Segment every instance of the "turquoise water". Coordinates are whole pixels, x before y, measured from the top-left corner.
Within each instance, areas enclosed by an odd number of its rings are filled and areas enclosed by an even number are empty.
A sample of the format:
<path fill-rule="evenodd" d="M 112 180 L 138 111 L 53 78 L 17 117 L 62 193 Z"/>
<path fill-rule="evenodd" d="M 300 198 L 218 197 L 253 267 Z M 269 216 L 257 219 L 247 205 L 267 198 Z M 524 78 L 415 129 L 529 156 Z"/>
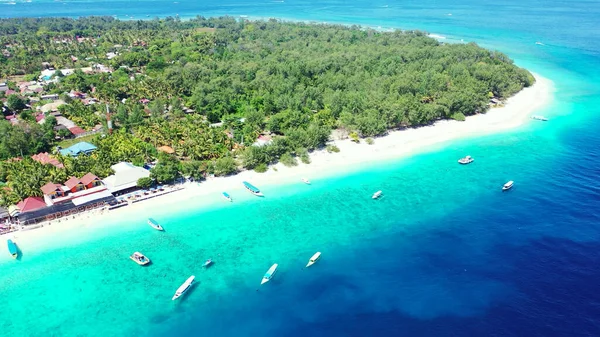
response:
<path fill-rule="evenodd" d="M 152 214 L 134 214 L 106 231 L 96 230 L 54 238 L 33 252 L 24 247 L 21 261 L 0 260 L 1 335 L 42 336 L 268 336 L 477 336 L 600 336 L 599 248 L 600 186 L 596 178 L 600 164 L 598 130 L 600 106 L 599 31 L 600 6 L 597 2 L 535 1 L 465 1 L 458 5 L 448 1 L 294 1 L 276 2 L 224 1 L 212 5 L 191 1 L 152 1 L 152 7 L 140 1 L 72 1 L 64 2 L 34 1 L 1 6 L 0 17 L 104 14 L 140 18 L 157 15 L 206 16 L 226 14 L 334 22 L 428 30 L 452 41 L 473 41 L 508 53 L 517 63 L 555 82 L 554 104 L 536 113 L 549 116 L 549 123 L 532 122 L 509 132 L 460 140 L 424 149 L 421 154 L 398 160 L 347 168 L 335 177 L 311 174 L 312 186 L 301 184 L 257 186 L 267 195 L 264 199 L 254 198 L 242 189 L 229 191 L 236 201 L 230 205 L 200 198 L 168 205 Z M 179 302 L 169 300 L 176 289 L 192 273 L 199 283 Z M 137 249 L 154 260 L 150 267 L 138 267 L 126 257 Z M 256 292 L 263 274 L 275 262 L 281 266 L 274 280 Z M 156 218 L 167 228 L 165 233 L 154 232 L 144 223 L 147 215 Z M 308 270 L 301 269 L 316 250 L 323 253 L 322 259 Z M 498 188 L 509 179 L 516 182 L 515 190 L 502 194 Z M 455 162 L 467 153 L 477 160 L 464 168 Z M 385 197 L 375 202 L 369 198 L 375 190 L 384 190 Z M 216 263 L 205 271 L 200 266 L 209 257 Z"/>

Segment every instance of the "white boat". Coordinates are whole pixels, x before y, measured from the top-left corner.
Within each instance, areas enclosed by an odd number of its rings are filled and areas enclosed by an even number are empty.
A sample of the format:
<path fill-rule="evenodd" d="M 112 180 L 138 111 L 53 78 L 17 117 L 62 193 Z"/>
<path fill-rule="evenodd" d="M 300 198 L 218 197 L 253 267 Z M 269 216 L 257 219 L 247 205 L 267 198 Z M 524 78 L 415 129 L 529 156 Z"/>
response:
<path fill-rule="evenodd" d="M 310 267 L 311 266 L 320 258 L 321 254 L 321 252 L 317 252 L 310 258 L 306 267 Z"/>
<path fill-rule="evenodd" d="M 232 202 L 233 201 L 231 197 L 228 193 L 224 192 L 222 192 L 222 195 L 224 199 L 230 202 Z"/>
<path fill-rule="evenodd" d="M 376 192 L 375 192 L 372 197 L 372 199 L 377 199 L 382 195 L 382 191 L 381 190 Z"/>
<path fill-rule="evenodd" d="M 459 159 L 458 162 L 459 163 L 463 165 L 465 165 L 473 162 L 475 160 L 470 156 L 466 156 L 466 157 Z"/>
<path fill-rule="evenodd" d="M 165 230 L 163 228 L 157 221 L 152 218 L 148 218 L 148 224 L 153 228 L 157 230 L 161 231 Z"/>
<path fill-rule="evenodd" d="M 270 281 L 272 279 L 276 272 L 278 267 L 278 264 L 273 264 L 265 274 L 262 279 L 261 284 L 261 285 L 266 283 Z"/>
<path fill-rule="evenodd" d="M 311 183 L 307 178 L 303 178 L 301 179 L 302 181 L 303 182 L 308 185 L 312 184 Z"/>
<path fill-rule="evenodd" d="M 207 268 L 213 264 L 213 261 L 211 259 L 207 259 L 209 260 L 206 260 L 202 267 L 205 268 Z"/>
<path fill-rule="evenodd" d="M 130 257 L 130 259 L 137 263 L 139 265 L 146 265 L 150 263 L 150 259 L 143 255 L 142 253 L 138 252 L 134 252 Z"/>
<path fill-rule="evenodd" d="M 194 281 L 195 277 L 196 276 L 192 275 L 178 288 L 176 292 L 172 298 L 172 300 L 174 300 L 180 297 L 186 292 L 190 289 Z"/>
<path fill-rule="evenodd" d="M 534 115 L 530 117 L 535 120 L 545 121 L 548 121 L 548 118 L 545 117 L 540 115 Z"/>
<path fill-rule="evenodd" d="M 506 191 L 510 189 L 514 186 L 514 181 L 511 181 L 507 182 L 507 183 L 503 185 L 502 190 L 505 191 Z"/>

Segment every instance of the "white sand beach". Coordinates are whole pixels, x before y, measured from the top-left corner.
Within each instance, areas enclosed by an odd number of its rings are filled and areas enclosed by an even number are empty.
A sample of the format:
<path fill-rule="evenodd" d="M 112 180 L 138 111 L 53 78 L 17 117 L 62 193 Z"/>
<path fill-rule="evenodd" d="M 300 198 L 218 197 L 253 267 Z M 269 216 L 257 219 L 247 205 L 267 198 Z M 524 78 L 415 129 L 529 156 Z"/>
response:
<path fill-rule="evenodd" d="M 201 201 L 203 196 L 221 200 L 221 192 L 226 191 L 230 192 L 243 190 L 242 181 L 247 180 L 259 187 L 296 182 L 301 183 L 300 178 L 305 177 L 312 179 L 321 179 L 350 170 L 357 170 L 367 164 L 371 165 L 377 161 L 397 159 L 425 150 L 434 145 L 453 140 L 498 132 L 518 127 L 529 121 L 534 122 L 529 118 L 536 111 L 551 103 L 554 91 L 553 82 L 536 74 L 536 82 L 532 87 L 527 88 L 508 100 L 503 107 L 493 108 L 486 113 L 468 117 L 465 122 L 451 121 L 440 121 L 430 126 L 391 132 L 384 137 L 376 138 L 373 145 L 368 145 L 364 140 L 357 144 L 348 139 L 331 142 L 340 149 L 340 153 L 332 153 L 322 150 L 311 153 L 311 164 L 300 163 L 294 167 L 287 167 L 281 164 L 274 165 L 265 173 L 257 173 L 253 171 L 245 171 L 230 177 L 211 178 L 201 183 L 188 183 L 185 189 L 114 210 L 82 214 L 77 217 L 37 229 L 6 234 L 7 237 L 15 237 L 19 245 L 31 247 L 48 237 L 70 236 L 65 234 L 76 228 L 83 230 L 100 226 L 109 226 L 117 224 L 122 220 L 132 216 L 138 217 L 142 214 L 152 214 L 152 210 L 165 209 L 169 205 L 192 199 Z"/>

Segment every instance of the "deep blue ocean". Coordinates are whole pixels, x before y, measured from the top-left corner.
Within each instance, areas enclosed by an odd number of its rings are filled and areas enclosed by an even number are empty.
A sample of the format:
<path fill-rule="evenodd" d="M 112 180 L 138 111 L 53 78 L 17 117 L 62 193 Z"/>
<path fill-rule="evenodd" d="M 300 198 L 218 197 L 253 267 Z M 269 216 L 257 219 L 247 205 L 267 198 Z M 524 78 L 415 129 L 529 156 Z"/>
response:
<path fill-rule="evenodd" d="M 187 17 L 228 15 L 351 24 L 385 28 L 420 29 L 445 37 L 447 41 L 471 41 L 507 53 L 516 63 L 553 81 L 556 89 L 552 104 L 539 113 L 550 117 L 549 123 L 532 122 L 509 132 L 451 142 L 406 159 L 354 168 L 348 173 L 316 180 L 313 186 L 265 186 L 265 200 L 247 199 L 229 206 L 205 207 L 190 201 L 185 212 L 156 211 L 170 229 L 160 238 L 142 225 L 71 242 L 66 246 L 56 237 L 58 248 L 29 253 L 20 261 L 0 260 L 0 335 L 5 336 L 521 336 L 600 336 L 600 95 L 600 1 L 526 0 L 501 1 L 293 0 L 272 1 L 224 0 L 214 3 L 203 1 L 8 1 L 0 0 L 0 17 L 114 15 L 121 19 L 173 16 Z M 129 250 L 133 242 L 156 262 L 150 268 L 134 269 L 121 250 Z M 182 301 L 173 306 L 169 296 L 193 272 L 201 283 Z M 274 261 L 281 265 L 277 277 L 257 292 L 260 277 Z M 218 261 L 212 269 L 200 271 L 196 262 L 210 255 Z M 308 258 L 319 249 L 323 259 L 308 270 L 301 269 Z M 469 153 L 477 160 L 463 168 L 455 160 Z M 372 203 L 369 194 L 376 190 L 385 190 L 385 198 Z M 512 179 L 517 186 L 506 194 L 498 187 Z"/>

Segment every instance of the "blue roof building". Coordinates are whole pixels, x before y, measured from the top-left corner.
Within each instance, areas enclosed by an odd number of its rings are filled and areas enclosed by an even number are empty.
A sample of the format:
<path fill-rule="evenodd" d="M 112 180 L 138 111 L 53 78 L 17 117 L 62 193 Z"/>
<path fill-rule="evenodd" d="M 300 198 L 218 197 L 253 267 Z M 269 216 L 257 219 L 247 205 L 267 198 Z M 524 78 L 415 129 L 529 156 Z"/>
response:
<path fill-rule="evenodd" d="M 67 148 L 63 149 L 62 148 L 59 152 L 63 155 L 68 156 L 77 156 L 81 154 L 88 154 L 92 152 L 97 149 L 97 147 L 87 142 L 79 142 Z"/>

